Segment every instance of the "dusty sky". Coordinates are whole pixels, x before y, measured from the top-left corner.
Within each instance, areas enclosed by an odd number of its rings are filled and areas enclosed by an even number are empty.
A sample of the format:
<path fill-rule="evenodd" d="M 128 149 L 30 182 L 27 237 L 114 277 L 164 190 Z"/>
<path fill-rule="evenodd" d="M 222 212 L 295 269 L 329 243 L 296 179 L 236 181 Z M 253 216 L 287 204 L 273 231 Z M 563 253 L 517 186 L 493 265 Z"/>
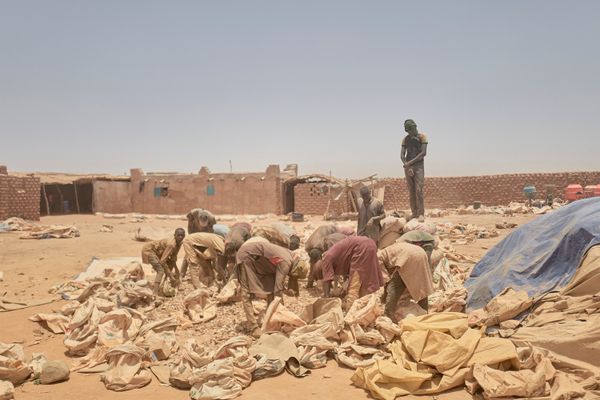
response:
<path fill-rule="evenodd" d="M 501 1 L 282 1 L 155 1 L 143 0 L 51 1 L 7 0 L 0 2 L 0 164 L 8 164 L 9 170 L 123 173 L 136 166 L 148 171 L 197 172 L 203 164 L 215 172 L 235 171 L 261 171 L 270 163 L 299 163 L 301 173 L 323 172 L 341 177 L 396 176 L 402 173 L 399 157 L 404 118 L 414 118 L 430 140 L 425 172 L 430 176 L 469 175 L 514 172 L 597 170 L 600 166 L 600 1 L 505 0 Z"/>

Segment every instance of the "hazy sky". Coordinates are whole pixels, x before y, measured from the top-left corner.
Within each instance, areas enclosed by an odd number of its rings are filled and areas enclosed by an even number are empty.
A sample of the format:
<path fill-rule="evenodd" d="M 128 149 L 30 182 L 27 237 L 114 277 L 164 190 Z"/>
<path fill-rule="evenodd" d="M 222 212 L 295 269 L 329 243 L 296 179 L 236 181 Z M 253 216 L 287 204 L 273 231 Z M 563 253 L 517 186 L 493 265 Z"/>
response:
<path fill-rule="evenodd" d="M 599 170 L 600 162 L 600 1 L 474 1 L 252 1 L 145 1 L 100 0 L 94 1 L 0 0 L 0 163 L 16 171 L 102 172 L 123 173 L 136 166 L 148 171 L 197 172 L 203 164 L 215 172 L 228 172 L 231 159 L 234 171 L 261 171 L 269 164 L 299 163 L 301 173 L 324 172 L 340 177 L 395 176 L 403 174 L 399 157 L 404 119 L 413 118 L 430 139 L 425 173 L 430 176 L 473 175 L 513 172 Z"/>

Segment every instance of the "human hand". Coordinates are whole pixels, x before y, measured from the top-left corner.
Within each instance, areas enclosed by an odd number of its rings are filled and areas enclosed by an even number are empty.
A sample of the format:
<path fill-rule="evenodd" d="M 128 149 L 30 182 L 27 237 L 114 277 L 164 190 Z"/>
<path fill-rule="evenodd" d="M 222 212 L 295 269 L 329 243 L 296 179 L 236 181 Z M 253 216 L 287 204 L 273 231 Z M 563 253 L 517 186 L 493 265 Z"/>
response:
<path fill-rule="evenodd" d="M 284 299 L 283 292 L 279 292 L 274 294 L 275 297 L 279 297 L 280 298 L 280 302 L 283 306 L 284 304 Z"/>

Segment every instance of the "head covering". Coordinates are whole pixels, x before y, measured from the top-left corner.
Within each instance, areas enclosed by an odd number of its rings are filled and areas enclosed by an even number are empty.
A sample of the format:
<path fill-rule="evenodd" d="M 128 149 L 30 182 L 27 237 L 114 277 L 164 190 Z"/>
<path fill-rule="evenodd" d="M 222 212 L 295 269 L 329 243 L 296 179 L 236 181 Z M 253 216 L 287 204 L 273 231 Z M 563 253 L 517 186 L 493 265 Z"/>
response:
<path fill-rule="evenodd" d="M 291 250 L 295 250 L 299 248 L 300 246 L 300 238 L 296 234 L 292 234 L 289 239 L 289 249 Z"/>
<path fill-rule="evenodd" d="M 320 259 L 322 255 L 322 251 L 319 249 L 313 248 L 315 249 L 311 249 L 308 253 L 310 260 L 311 263 L 315 263 L 316 262 Z"/>
<path fill-rule="evenodd" d="M 360 188 L 360 194 L 361 196 L 366 194 L 370 194 L 370 189 L 366 186 L 364 186 Z"/>
<path fill-rule="evenodd" d="M 405 128 L 412 127 L 417 127 L 417 125 L 414 120 L 410 119 L 406 119 L 408 120 L 405 120 L 404 125 Z"/>
<path fill-rule="evenodd" d="M 290 271 L 289 276 L 292 277 L 296 279 L 304 279 L 308 275 L 309 267 L 305 261 L 299 258 L 295 259 L 292 267 Z"/>

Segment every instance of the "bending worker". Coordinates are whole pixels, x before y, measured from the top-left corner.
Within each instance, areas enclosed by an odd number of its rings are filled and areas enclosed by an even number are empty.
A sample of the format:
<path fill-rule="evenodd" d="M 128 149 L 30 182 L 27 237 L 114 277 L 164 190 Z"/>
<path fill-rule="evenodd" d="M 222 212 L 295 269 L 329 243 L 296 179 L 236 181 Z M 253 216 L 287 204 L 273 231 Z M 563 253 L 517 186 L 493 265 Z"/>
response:
<path fill-rule="evenodd" d="M 342 296 L 345 296 L 344 307 L 347 311 L 356 299 L 377 291 L 385 283 L 377 259 L 377 246 L 373 240 L 362 236 L 350 236 L 333 245 L 324 255 L 320 263 L 321 265 L 324 297 L 331 297 L 331 286 L 336 276 L 342 276 L 345 282 Z"/>
<path fill-rule="evenodd" d="M 241 245 L 236 255 L 236 265 L 238 269 L 239 280 L 242 291 L 242 302 L 246 318 L 252 330 L 252 336 L 256 338 L 260 337 L 261 333 L 251 300 L 253 296 L 266 297 L 269 304 L 277 295 L 283 299 L 286 277 L 290 276 L 290 281 L 304 278 L 306 274 L 306 269 L 300 259 L 295 259 L 289 250 L 280 246 L 273 244 L 262 238 L 253 238 Z"/>
<path fill-rule="evenodd" d="M 175 229 L 174 237 L 150 242 L 144 245 L 142 249 L 142 262 L 151 265 L 155 271 L 156 275 L 153 287 L 153 291 L 155 295 L 164 295 L 162 290 L 163 280 L 166 276 L 171 282 L 172 286 L 178 286 L 180 277 L 176 262 L 178 253 L 185 237 L 185 230 L 181 228 Z"/>
<path fill-rule="evenodd" d="M 427 254 L 425 250 L 419 246 L 406 242 L 400 240 L 378 252 L 378 258 L 381 265 L 388 272 L 390 279 L 386 285 L 385 296 L 385 315 L 396 322 L 395 314 L 398 301 L 406 290 L 411 298 L 415 301 L 426 311 L 428 310 L 428 296 L 434 292 L 432 272 L 430 268 Z"/>
<path fill-rule="evenodd" d="M 223 270 L 224 260 L 223 262 L 224 252 L 224 239 L 216 233 L 198 232 L 188 235 L 183 241 L 183 246 L 185 253 L 186 260 L 189 266 L 192 284 L 196 289 L 204 285 L 209 287 L 215 282 L 215 270 L 221 282 L 225 280 L 225 273 Z"/>

